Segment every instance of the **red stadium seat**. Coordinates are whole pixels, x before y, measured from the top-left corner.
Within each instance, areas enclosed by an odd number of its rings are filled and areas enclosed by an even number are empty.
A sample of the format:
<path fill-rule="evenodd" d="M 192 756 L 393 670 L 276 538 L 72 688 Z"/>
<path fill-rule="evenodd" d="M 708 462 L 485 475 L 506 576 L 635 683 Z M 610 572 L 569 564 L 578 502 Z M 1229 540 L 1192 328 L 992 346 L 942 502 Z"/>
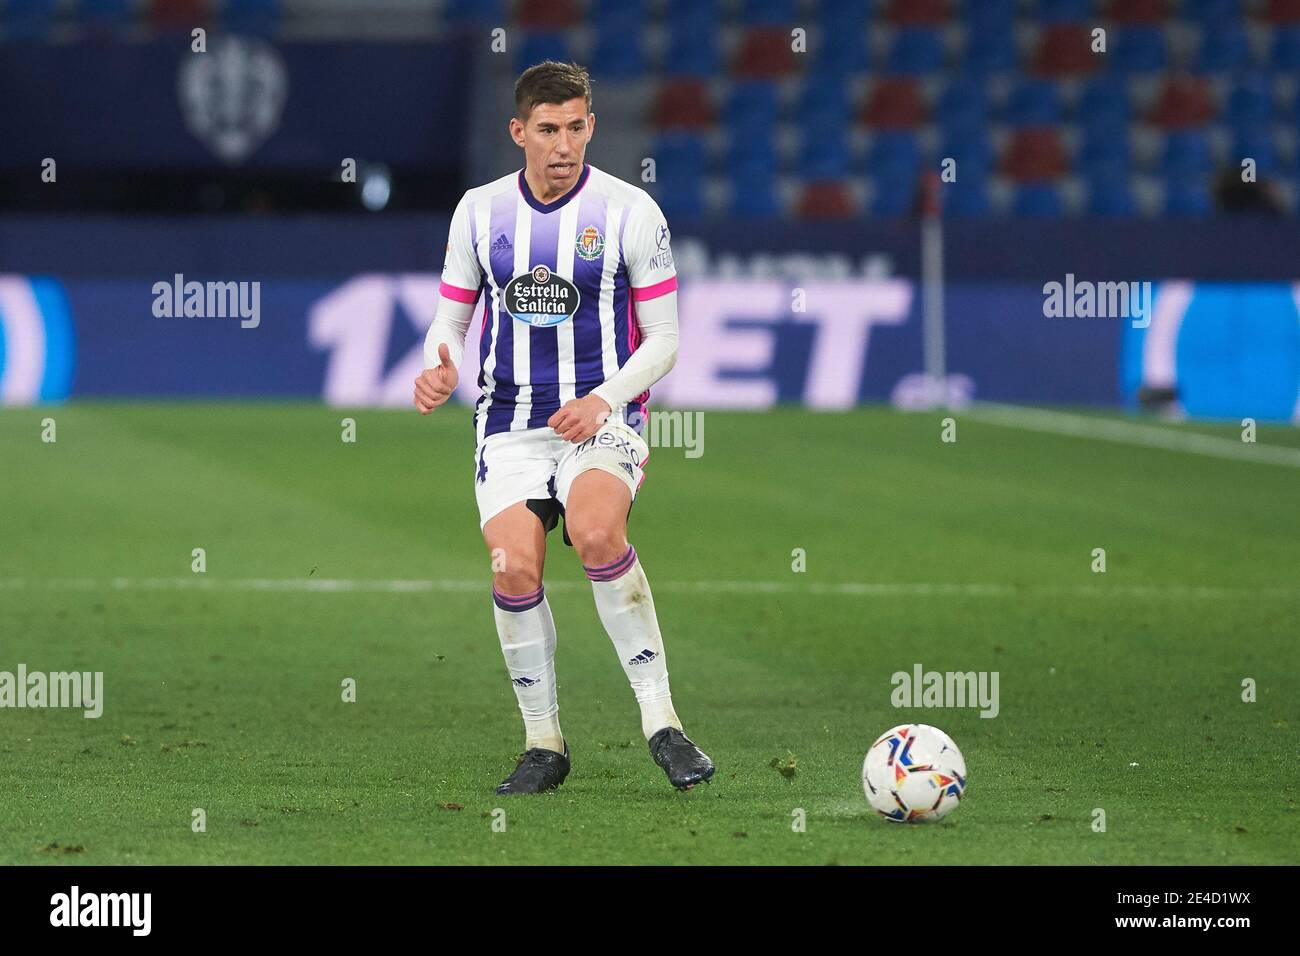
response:
<path fill-rule="evenodd" d="M 650 111 L 650 123 L 658 129 L 695 129 L 712 125 L 714 121 L 714 111 L 705 82 L 697 79 L 668 80 L 660 87 Z"/>
<path fill-rule="evenodd" d="M 1291 23 L 1300 22 L 1300 0 L 1270 0 L 1264 19 L 1274 23 Z"/>
<path fill-rule="evenodd" d="M 531 29 L 549 29 L 576 26 L 580 20 L 573 0 L 521 0 L 516 12 L 515 19 L 518 25 Z"/>
<path fill-rule="evenodd" d="M 1057 130 L 1053 128 L 1026 128 L 1015 131 L 1002 162 L 1002 172 L 1009 177 L 1020 182 L 1038 181 L 1057 178 L 1068 170 L 1069 163 Z"/>
<path fill-rule="evenodd" d="M 1168 5 L 1166 0 L 1114 0 L 1109 6 L 1109 18 L 1120 24 L 1160 24 L 1168 17 Z"/>
<path fill-rule="evenodd" d="M 852 218 L 855 214 L 854 205 L 847 184 L 837 181 L 809 182 L 805 187 L 797 205 L 797 215 L 802 218 L 816 220 L 828 220 Z"/>
<path fill-rule="evenodd" d="M 148 19 L 151 25 L 158 28 L 190 28 L 206 24 L 212 16 L 213 0 L 152 0 L 148 12 Z"/>
<path fill-rule="evenodd" d="M 789 31 L 780 27 L 750 29 L 744 38 L 733 65 L 733 71 L 740 76 L 751 78 L 767 78 L 780 77 L 794 72 L 795 66 Z"/>
<path fill-rule="evenodd" d="M 1092 37 L 1090 27 L 1073 24 L 1055 24 L 1047 27 L 1044 31 L 1034 59 L 1034 68 L 1037 73 L 1047 76 L 1058 76 L 1089 73 L 1098 67 L 1098 55 L 1091 50 Z"/>
<path fill-rule="evenodd" d="M 886 20 L 897 25 L 942 25 L 948 18 L 947 0 L 892 0 L 886 14 Z"/>
<path fill-rule="evenodd" d="M 1148 122 L 1167 128 L 1199 126 L 1209 122 L 1214 118 L 1215 109 L 1205 84 L 1200 78 L 1188 75 L 1181 75 L 1168 80 L 1148 118 Z"/>
<path fill-rule="evenodd" d="M 927 111 L 916 82 L 912 78 L 898 77 L 886 77 L 879 80 L 872 89 L 862 113 L 862 120 L 870 126 L 883 129 L 902 128 L 913 128 L 925 122 Z"/>

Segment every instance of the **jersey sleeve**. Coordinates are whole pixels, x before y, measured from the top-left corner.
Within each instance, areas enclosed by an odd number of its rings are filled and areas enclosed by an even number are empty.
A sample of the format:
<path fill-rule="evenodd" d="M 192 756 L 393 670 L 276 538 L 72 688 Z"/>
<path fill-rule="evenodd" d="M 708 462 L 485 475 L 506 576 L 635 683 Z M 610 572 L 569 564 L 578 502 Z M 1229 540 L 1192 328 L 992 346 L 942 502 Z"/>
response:
<path fill-rule="evenodd" d="M 440 294 L 444 299 L 465 303 L 474 303 L 478 296 L 483 275 L 474 244 L 468 198 L 463 196 L 453 214 L 441 277 Z"/>
<path fill-rule="evenodd" d="M 649 195 L 643 193 L 631 209 L 622 236 L 623 253 L 634 301 L 644 301 L 675 291 L 677 287 L 676 271 L 670 245 L 670 233 L 664 216 L 657 204 Z"/>

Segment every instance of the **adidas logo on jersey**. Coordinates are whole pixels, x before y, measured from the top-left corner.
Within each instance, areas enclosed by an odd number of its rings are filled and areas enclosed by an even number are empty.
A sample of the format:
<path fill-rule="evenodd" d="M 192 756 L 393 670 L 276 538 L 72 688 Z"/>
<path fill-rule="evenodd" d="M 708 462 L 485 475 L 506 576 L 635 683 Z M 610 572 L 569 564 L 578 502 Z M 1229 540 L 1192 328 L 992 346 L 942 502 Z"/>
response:
<path fill-rule="evenodd" d="M 628 665 L 637 665 L 649 663 L 656 659 L 659 655 L 655 652 L 649 649 L 644 649 L 628 661 Z"/>
<path fill-rule="evenodd" d="M 512 244 L 510 240 L 505 234 L 500 234 L 492 246 L 493 251 L 501 252 L 512 248 Z"/>
<path fill-rule="evenodd" d="M 538 680 L 527 677 L 512 678 L 512 683 L 521 687 L 531 687 L 538 683 Z"/>

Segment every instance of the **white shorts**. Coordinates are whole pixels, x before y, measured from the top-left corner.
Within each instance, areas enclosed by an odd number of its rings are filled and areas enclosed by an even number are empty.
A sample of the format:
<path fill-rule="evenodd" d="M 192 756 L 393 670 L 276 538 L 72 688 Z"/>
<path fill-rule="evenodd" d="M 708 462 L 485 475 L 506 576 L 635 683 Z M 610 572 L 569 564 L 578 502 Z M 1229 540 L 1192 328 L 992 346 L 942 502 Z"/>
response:
<path fill-rule="evenodd" d="M 579 444 L 566 441 L 548 426 L 489 435 L 477 448 L 474 457 L 475 489 L 481 528 L 493 517 L 515 503 L 532 499 L 556 499 L 562 507 L 566 504 L 573 482 L 584 470 L 597 469 L 618 477 L 628 487 L 634 501 L 644 477 L 643 467 L 649 456 L 648 445 L 632 428 L 612 416 L 593 437 Z"/>

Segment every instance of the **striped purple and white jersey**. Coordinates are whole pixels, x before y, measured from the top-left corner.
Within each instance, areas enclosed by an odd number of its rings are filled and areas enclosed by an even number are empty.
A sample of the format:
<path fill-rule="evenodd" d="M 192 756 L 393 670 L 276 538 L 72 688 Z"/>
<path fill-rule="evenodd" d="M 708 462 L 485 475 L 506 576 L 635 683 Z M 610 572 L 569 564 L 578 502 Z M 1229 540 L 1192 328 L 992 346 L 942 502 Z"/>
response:
<path fill-rule="evenodd" d="M 616 374 L 640 342 L 634 304 L 677 290 L 677 281 L 666 222 L 657 204 L 644 190 L 586 164 L 575 187 L 551 204 L 540 203 L 532 194 L 521 171 L 467 191 L 454 212 L 442 275 L 441 296 L 471 304 L 485 291 L 480 350 L 482 395 L 474 407 L 478 442 L 494 433 L 543 427 L 564 402 L 585 395 Z M 622 410 L 626 420 L 639 430 L 645 419 L 646 391 Z"/>

